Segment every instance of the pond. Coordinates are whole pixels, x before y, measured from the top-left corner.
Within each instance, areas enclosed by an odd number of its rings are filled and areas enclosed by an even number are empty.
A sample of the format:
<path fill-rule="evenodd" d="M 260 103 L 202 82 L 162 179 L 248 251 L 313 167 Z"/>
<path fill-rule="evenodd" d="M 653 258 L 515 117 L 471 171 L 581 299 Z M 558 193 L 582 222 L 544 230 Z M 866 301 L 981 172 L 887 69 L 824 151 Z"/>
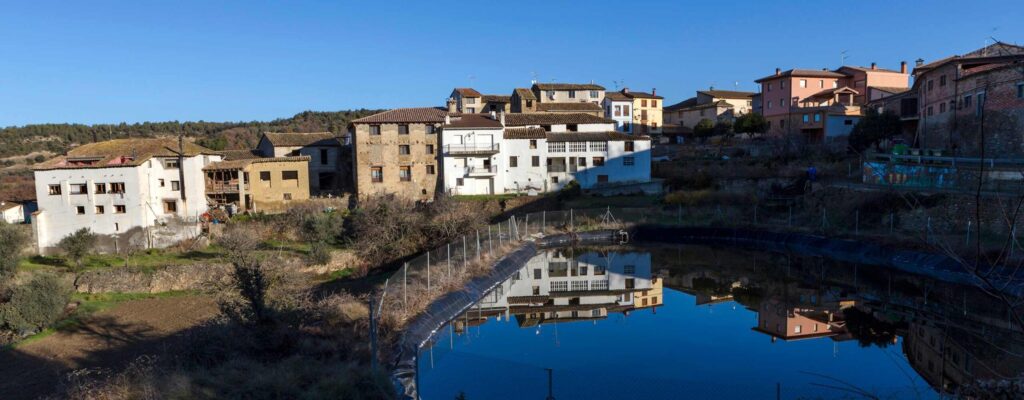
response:
<path fill-rule="evenodd" d="M 651 246 L 545 249 L 507 280 L 496 287 L 468 311 L 442 328 L 419 353 L 417 380 L 422 399 L 546 399 L 551 391 L 553 399 L 667 399 L 690 398 L 739 399 L 857 398 L 930 399 L 965 388 L 979 381 L 1019 377 L 1024 369 L 1024 338 L 1002 304 L 977 290 L 867 266 L 845 264 L 819 258 L 699 246 Z"/>

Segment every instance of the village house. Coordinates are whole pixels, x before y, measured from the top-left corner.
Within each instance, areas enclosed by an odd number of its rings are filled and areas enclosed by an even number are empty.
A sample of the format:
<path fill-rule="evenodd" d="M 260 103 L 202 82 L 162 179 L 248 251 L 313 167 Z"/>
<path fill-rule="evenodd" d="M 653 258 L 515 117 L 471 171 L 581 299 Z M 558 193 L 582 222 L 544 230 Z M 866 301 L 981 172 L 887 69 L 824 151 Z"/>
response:
<path fill-rule="evenodd" d="M 352 121 L 349 128 L 353 135 L 352 146 L 354 165 L 355 192 L 359 198 L 375 195 L 392 194 L 415 200 L 433 200 L 438 189 L 440 128 L 449 114 L 444 108 L 401 108 L 387 111 Z"/>
<path fill-rule="evenodd" d="M 454 88 L 449 97 L 449 112 L 468 113 L 477 113 L 482 111 L 482 94 L 474 89 L 472 88 Z"/>
<path fill-rule="evenodd" d="M 826 139 L 849 134 L 862 114 L 861 106 L 866 105 L 873 88 L 908 88 L 909 78 L 904 61 L 899 71 L 880 68 L 873 62 L 870 67 L 845 66 L 833 71 L 826 69 L 818 70 L 794 69 L 783 71 L 777 68 L 774 74 L 755 80 L 761 87 L 762 112 L 768 124 L 767 133 L 775 135 L 800 135 L 811 141 L 819 142 Z"/>
<path fill-rule="evenodd" d="M 534 83 L 530 89 L 539 103 L 591 103 L 599 105 L 602 103 L 605 95 L 605 87 L 595 84 L 553 83 Z"/>
<path fill-rule="evenodd" d="M 662 134 L 663 119 L 663 97 L 656 95 L 656 90 L 653 88 L 651 93 L 631 91 L 626 87 L 619 92 L 633 100 L 632 108 L 633 114 L 632 128 L 635 133 L 642 135 L 658 135 Z"/>
<path fill-rule="evenodd" d="M 346 143 L 349 139 L 330 132 L 302 133 L 284 133 L 268 132 L 263 134 L 256 148 L 257 152 L 263 157 L 290 157 L 305 156 L 309 158 L 308 166 L 309 188 L 312 193 L 321 195 L 328 194 L 338 195 L 350 184 L 348 180 L 351 175 L 349 156 L 346 147 Z"/>
<path fill-rule="evenodd" d="M 492 194 L 502 191 L 504 174 L 498 172 L 499 164 L 497 156 L 500 151 L 503 126 L 493 115 L 463 114 L 454 116 L 445 116 L 442 128 L 442 153 L 443 159 L 441 172 L 443 179 L 445 191 L 452 194 Z"/>
<path fill-rule="evenodd" d="M 11 224 L 20 224 L 25 222 L 25 214 L 23 205 L 16 202 L 4 201 L 0 201 L 0 219 L 6 223 Z"/>
<path fill-rule="evenodd" d="M 714 122 L 723 121 L 733 122 L 737 116 L 753 112 L 753 97 L 755 93 L 749 92 L 716 90 L 712 87 L 708 90 L 698 91 L 696 96 L 664 108 L 664 125 L 666 130 L 665 135 L 689 132 L 704 118 Z"/>
<path fill-rule="evenodd" d="M 537 111 L 536 106 L 537 102 L 537 98 L 531 90 L 527 88 L 515 88 L 511 96 L 510 112 L 515 113 L 520 113 L 533 112 Z"/>
<path fill-rule="evenodd" d="M 199 217 L 208 210 L 202 168 L 221 159 L 221 154 L 180 139 L 139 138 L 112 140 L 79 146 L 62 155 L 36 165 L 34 171 L 36 195 L 39 209 L 33 216 L 33 227 L 38 251 L 42 254 L 51 253 L 61 239 L 85 227 L 99 236 L 97 251 L 116 251 L 127 247 L 164 247 L 199 234 Z"/>
<path fill-rule="evenodd" d="M 606 92 L 605 98 L 603 102 L 605 110 L 605 116 L 610 119 L 614 120 L 616 124 L 615 130 L 624 133 L 632 133 L 633 121 L 633 99 L 622 92 L 614 91 L 616 92 Z"/>
<path fill-rule="evenodd" d="M 238 212 L 254 212 L 277 213 L 286 211 L 291 202 L 310 199 L 309 178 L 309 156 L 286 156 L 284 157 L 229 157 L 222 161 L 212 163 L 204 167 L 206 193 L 212 206 L 225 207 Z"/>

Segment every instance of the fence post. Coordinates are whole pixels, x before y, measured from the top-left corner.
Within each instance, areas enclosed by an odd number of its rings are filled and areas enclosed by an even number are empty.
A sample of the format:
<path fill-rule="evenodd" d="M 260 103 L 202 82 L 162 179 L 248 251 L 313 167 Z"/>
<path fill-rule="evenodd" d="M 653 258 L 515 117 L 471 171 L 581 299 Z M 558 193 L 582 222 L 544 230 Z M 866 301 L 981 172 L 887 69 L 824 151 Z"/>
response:
<path fill-rule="evenodd" d="M 855 211 L 855 235 L 859 235 L 859 209 L 858 209 L 856 210 Z"/>
<path fill-rule="evenodd" d="M 892 234 L 894 231 L 894 212 L 890 212 L 890 232 L 888 233 Z"/>
<path fill-rule="evenodd" d="M 451 268 L 450 249 L 450 243 L 451 242 L 447 243 L 447 256 L 446 258 L 447 262 L 448 276 L 450 279 L 451 275 Z"/>
<path fill-rule="evenodd" d="M 464 234 L 462 238 L 463 244 L 463 268 L 465 269 L 468 260 L 467 259 L 467 243 L 465 235 Z"/>
<path fill-rule="evenodd" d="M 526 214 L 525 222 L 524 223 L 525 229 L 525 233 L 527 237 L 530 235 L 529 232 L 529 214 Z"/>
<path fill-rule="evenodd" d="M 403 306 L 407 306 L 407 282 L 408 284 L 407 277 L 408 264 L 406 261 L 403 266 Z"/>
<path fill-rule="evenodd" d="M 428 291 L 430 290 L 431 286 L 430 263 L 430 251 L 428 250 L 426 254 L 426 261 L 427 283 L 427 287 Z"/>
<path fill-rule="evenodd" d="M 574 212 L 572 208 L 570 210 L 570 230 L 574 232 L 575 231 L 574 226 Z"/>
<path fill-rule="evenodd" d="M 480 261 L 481 258 L 480 253 L 480 240 L 479 229 L 477 229 L 476 232 L 476 261 Z"/>
<path fill-rule="evenodd" d="M 511 216 L 508 220 L 508 231 L 511 245 L 513 238 L 513 228 L 512 230 L 513 224 L 514 216 Z"/>
<path fill-rule="evenodd" d="M 788 221 L 788 226 L 791 227 L 792 227 L 793 223 L 793 218 L 792 205 L 789 205 L 788 212 L 789 212 Z"/>
<path fill-rule="evenodd" d="M 502 246 L 503 246 L 502 232 L 501 229 L 501 225 L 500 221 L 497 225 L 498 234 L 499 240 L 499 245 Z"/>
<path fill-rule="evenodd" d="M 489 254 L 493 255 L 492 234 L 491 235 L 492 228 L 489 224 L 488 226 L 488 235 L 487 239 L 489 250 Z"/>
<path fill-rule="evenodd" d="M 966 238 L 965 242 L 968 247 L 970 244 L 971 228 L 972 222 L 969 218 L 967 225 Z"/>
<path fill-rule="evenodd" d="M 546 227 L 546 210 L 543 210 L 542 213 L 542 224 L 541 235 L 543 236 L 545 235 Z"/>

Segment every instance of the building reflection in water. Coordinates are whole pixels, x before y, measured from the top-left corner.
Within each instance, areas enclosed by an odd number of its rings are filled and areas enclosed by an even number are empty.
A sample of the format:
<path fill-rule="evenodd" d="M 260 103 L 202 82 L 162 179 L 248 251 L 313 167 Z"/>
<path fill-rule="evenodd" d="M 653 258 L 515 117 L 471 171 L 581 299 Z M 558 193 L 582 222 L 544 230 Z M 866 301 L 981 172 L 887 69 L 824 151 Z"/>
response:
<path fill-rule="evenodd" d="M 457 334 L 463 332 L 466 326 L 480 325 L 490 318 L 509 321 L 514 317 L 519 327 L 529 327 L 552 323 L 604 319 L 611 313 L 622 313 L 626 315 L 636 310 L 649 309 L 653 312 L 664 302 L 662 279 L 651 271 L 651 254 L 647 252 L 618 252 L 602 250 L 557 249 L 543 251 L 532 259 L 509 279 L 492 289 L 472 309 L 452 323 Z"/>

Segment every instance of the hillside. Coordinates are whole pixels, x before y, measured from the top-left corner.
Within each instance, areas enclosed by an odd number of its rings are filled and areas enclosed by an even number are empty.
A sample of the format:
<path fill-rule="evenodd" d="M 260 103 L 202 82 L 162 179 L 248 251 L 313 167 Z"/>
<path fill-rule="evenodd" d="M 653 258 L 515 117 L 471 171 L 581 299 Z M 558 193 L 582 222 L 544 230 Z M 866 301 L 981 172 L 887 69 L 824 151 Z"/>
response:
<path fill-rule="evenodd" d="M 132 137 L 175 136 L 182 134 L 193 139 L 198 143 L 215 150 L 253 148 L 261 133 L 266 131 L 293 132 L 331 131 L 337 133 L 345 132 L 350 121 L 379 111 L 361 109 L 332 112 L 305 111 L 289 118 L 283 118 L 270 121 L 234 122 L 182 122 L 178 121 L 87 125 L 81 124 L 40 124 L 0 128 L 0 200 L 23 200 L 34 196 L 31 181 L 30 166 L 56 154 L 60 154 L 78 145 L 117 138 Z"/>

